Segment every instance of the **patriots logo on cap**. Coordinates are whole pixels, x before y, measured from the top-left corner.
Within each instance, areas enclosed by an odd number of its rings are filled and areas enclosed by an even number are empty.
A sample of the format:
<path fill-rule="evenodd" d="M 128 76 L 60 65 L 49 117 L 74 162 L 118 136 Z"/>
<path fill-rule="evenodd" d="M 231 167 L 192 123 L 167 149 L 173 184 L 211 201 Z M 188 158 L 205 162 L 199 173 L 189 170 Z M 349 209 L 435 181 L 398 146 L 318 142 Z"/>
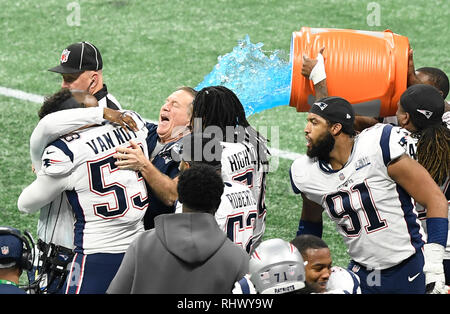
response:
<path fill-rule="evenodd" d="M 428 119 L 433 115 L 433 112 L 426 110 L 417 109 L 417 113 L 418 112 L 422 114 Z"/>
<path fill-rule="evenodd" d="M 9 247 L 7 246 L 3 246 L 2 245 L 1 250 L 2 255 L 8 255 L 9 253 Z"/>
<path fill-rule="evenodd" d="M 68 56 L 69 58 L 70 51 L 66 49 L 64 49 L 61 55 L 61 63 L 64 63 L 68 61 Z"/>
<path fill-rule="evenodd" d="M 312 105 L 316 105 L 320 107 L 319 108 L 323 111 L 328 105 L 325 103 L 321 102 L 317 102 Z"/>

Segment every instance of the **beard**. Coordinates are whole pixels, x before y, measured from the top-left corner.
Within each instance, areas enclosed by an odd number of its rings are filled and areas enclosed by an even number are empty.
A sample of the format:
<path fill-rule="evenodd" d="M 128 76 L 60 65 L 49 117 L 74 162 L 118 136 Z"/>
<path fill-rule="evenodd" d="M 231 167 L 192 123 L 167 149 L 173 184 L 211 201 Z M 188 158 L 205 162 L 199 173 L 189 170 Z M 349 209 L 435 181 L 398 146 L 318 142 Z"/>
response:
<path fill-rule="evenodd" d="M 316 157 L 320 160 L 327 162 L 329 162 L 330 158 L 329 156 L 331 151 L 333 150 L 335 144 L 335 140 L 331 133 L 327 131 L 325 135 L 315 143 L 311 143 L 311 145 L 307 150 L 307 156 L 311 158 L 315 158 Z"/>

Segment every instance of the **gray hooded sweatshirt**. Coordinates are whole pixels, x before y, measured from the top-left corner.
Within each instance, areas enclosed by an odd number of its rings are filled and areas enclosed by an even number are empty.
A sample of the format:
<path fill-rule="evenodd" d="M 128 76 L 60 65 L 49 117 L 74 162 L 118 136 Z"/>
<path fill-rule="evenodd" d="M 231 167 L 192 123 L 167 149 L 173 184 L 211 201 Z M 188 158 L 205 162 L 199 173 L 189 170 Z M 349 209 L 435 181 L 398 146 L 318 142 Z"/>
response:
<path fill-rule="evenodd" d="M 168 214 L 160 215 L 155 218 L 155 228 L 145 232 L 136 239 L 130 246 L 115 277 L 108 288 L 107 293 L 112 293 L 126 294 L 130 293 L 203 294 L 226 294 L 231 293 L 235 282 L 239 280 L 248 272 L 249 256 L 243 249 L 230 241 L 219 227 L 213 215 L 206 213 L 184 213 L 180 214 Z"/>

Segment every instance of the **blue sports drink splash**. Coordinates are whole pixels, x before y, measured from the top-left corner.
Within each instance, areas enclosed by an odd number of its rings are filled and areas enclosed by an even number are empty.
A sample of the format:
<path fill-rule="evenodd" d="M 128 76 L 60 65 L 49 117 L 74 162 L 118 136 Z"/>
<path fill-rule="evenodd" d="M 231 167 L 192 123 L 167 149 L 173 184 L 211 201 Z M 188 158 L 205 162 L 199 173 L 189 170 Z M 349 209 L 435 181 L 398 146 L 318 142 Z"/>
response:
<path fill-rule="evenodd" d="M 218 57 L 218 63 L 214 68 L 195 89 L 198 90 L 208 86 L 221 85 L 226 87 L 233 91 L 239 98 L 245 110 L 247 117 L 255 113 L 271 108 L 282 105 L 288 105 L 290 97 L 291 73 L 292 66 L 284 51 L 276 50 L 268 57 L 262 50 L 263 43 L 252 44 L 248 35 L 244 39 L 239 41 L 237 46 L 233 48 L 232 52 L 226 54 Z"/>

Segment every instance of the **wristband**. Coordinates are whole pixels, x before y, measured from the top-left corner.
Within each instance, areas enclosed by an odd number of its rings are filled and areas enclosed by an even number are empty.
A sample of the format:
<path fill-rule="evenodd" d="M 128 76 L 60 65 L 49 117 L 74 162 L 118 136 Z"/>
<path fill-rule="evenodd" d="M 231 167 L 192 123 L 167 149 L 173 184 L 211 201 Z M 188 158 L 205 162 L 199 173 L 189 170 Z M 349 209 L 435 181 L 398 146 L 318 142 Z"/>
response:
<path fill-rule="evenodd" d="M 427 232 L 428 236 L 427 243 L 436 243 L 441 245 L 445 248 L 447 244 L 448 230 L 448 220 L 447 218 L 439 217 L 432 217 L 426 219 Z"/>
<path fill-rule="evenodd" d="M 326 75 L 324 63 L 324 59 L 321 53 L 319 53 L 317 57 L 318 62 L 317 63 L 312 70 L 310 74 L 309 79 L 313 81 L 314 85 L 325 79 L 326 79 Z"/>

